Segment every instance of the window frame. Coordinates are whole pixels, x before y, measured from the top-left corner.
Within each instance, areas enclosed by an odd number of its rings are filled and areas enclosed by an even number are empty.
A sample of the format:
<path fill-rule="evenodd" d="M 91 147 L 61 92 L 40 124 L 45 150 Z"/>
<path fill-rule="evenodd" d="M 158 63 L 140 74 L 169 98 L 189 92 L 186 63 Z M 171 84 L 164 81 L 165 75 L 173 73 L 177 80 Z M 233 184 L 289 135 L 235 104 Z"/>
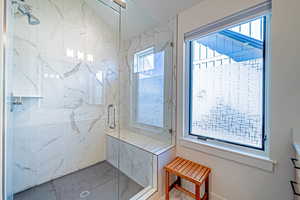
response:
<path fill-rule="evenodd" d="M 141 131 L 141 130 L 147 133 L 151 133 L 160 134 L 164 133 L 168 127 L 168 120 L 167 118 L 169 111 L 168 107 L 165 102 L 163 105 L 163 127 L 160 127 L 148 124 L 137 122 L 136 118 L 138 110 L 137 111 L 138 94 L 137 96 L 138 82 L 139 82 L 137 76 L 134 72 L 134 70 L 137 66 L 136 65 L 136 56 L 144 56 L 149 54 L 146 54 L 150 52 L 153 54 L 154 64 L 155 66 L 155 47 L 156 46 L 152 45 L 145 48 L 143 48 L 135 52 L 133 56 L 133 61 L 134 59 L 133 65 L 131 68 L 131 82 L 130 91 L 131 89 L 130 96 L 130 122 L 129 124 L 131 129 L 135 131 Z M 164 51 L 164 75 L 163 73 L 164 80 L 164 103 L 165 101 L 169 94 L 168 88 L 169 84 L 168 82 L 169 72 L 165 67 L 167 63 L 168 50 L 166 48 Z"/>
<path fill-rule="evenodd" d="M 214 29 L 215 30 L 207 31 L 198 34 L 191 39 L 185 40 L 185 57 L 187 69 L 186 81 L 187 87 L 186 98 L 187 102 L 185 118 L 185 123 L 186 125 L 185 130 L 185 135 L 189 137 L 195 138 L 205 143 L 216 143 L 222 146 L 227 146 L 235 148 L 239 148 L 239 147 L 251 152 L 252 151 L 266 152 L 268 146 L 267 142 L 268 136 L 268 97 L 268 83 L 269 63 L 270 55 L 269 51 L 270 43 L 270 26 L 271 16 L 270 11 L 262 14 L 254 15 L 242 18 L 242 17 L 238 20 L 234 20 L 227 24 L 223 24 L 219 26 L 215 26 Z M 196 39 L 227 29 L 229 29 L 235 26 L 260 18 L 260 17 L 264 17 L 264 22 L 263 26 L 264 32 L 263 66 L 262 77 L 262 128 L 262 139 L 261 137 L 262 144 L 261 148 L 253 146 L 225 140 L 211 137 L 203 136 L 196 134 L 191 133 L 192 123 L 192 85 L 193 81 L 192 70 L 193 63 L 192 62 L 193 59 L 192 48 L 193 47 L 192 42 Z"/>

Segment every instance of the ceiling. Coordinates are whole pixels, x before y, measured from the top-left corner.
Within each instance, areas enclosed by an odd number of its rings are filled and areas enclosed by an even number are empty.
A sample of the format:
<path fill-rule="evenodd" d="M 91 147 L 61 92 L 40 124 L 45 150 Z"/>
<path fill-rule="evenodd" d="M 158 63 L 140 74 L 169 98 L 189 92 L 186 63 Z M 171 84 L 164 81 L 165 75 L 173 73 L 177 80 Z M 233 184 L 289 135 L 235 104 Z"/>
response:
<path fill-rule="evenodd" d="M 122 28 L 123 38 L 128 39 L 139 34 L 156 26 L 167 22 L 171 18 L 176 16 L 179 12 L 196 4 L 204 0 L 127 0 L 127 8 L 122 13 Z M 98 0 L 85 0 L 93 7 L 100 17 L 113 27 L 117 27 L 116 23 L 116 19 L 118 19 L 114 13 L 99 4 Z M 100 0 L 109 4 L 114 6 L 111 0 Z"/>
<path fill-rule="evenodd" d="M 175 16 L 181 11 L 185 9 L 189 8 L 203 0 L 127 0 L 127 7 L 125 17 L 126 22 L 124 22 L 125 26 L 126 37 L 130 38 L 131 37 L 137 35 L 142 32 L 160 24 L 166 23 L 170 19 Z"/>
<path fill-rule="evenodd" d="M 128 4 L 132 3 L 136 5 L 136 8 L 142 10 L 142 12 L 146 14 L 151 17 L 158 22 L 161 21 L 166 21 L 171 18 L 175 16 L 181 11 L 185 9 L 189 8 L 198 3 L 202 1 L 200 0 L 128 0 Z M 134 9 L 133 12 L 135 12 Z"/>

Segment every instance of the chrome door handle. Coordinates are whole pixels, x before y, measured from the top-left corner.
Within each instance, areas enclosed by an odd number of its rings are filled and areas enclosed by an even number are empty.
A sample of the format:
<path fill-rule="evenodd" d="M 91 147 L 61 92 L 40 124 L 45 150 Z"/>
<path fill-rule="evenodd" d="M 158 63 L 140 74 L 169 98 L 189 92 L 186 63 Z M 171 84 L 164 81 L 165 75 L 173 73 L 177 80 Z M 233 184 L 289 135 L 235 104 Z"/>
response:
<path fill-rule="evenodd" d="M 107 123 L 109 128 L 111 129 L 115 129 L 116 127 L 115 111 L 115 108 L 113 104 L 109 104 L 111 105 L 108 105 L 108 112 L 107 110 L 108 114 L 108 118 Z M 111 112 L 113 112 L 113 121 L 111 121 Z"/>

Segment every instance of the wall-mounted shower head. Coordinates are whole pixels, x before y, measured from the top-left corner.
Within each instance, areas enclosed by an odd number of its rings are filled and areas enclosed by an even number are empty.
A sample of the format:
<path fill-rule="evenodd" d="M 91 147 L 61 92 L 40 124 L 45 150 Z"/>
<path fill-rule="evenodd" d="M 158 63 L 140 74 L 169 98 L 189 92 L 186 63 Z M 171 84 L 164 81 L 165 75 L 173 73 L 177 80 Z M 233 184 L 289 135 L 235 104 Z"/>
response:
<path fill-rule="evenodd" d="M 27 16 L 28 20 L 28 23 L 31 25 L 35 25 L 40 24 L 40 20 L 32 14 L 32 9 L 30 5 L 26 4 L 24 0 L 13 0 L 12 3 L 12 4 L 16 4 L 17 5 L 16 9 L 17 7 L 17 12 L 24 16 Z"/>

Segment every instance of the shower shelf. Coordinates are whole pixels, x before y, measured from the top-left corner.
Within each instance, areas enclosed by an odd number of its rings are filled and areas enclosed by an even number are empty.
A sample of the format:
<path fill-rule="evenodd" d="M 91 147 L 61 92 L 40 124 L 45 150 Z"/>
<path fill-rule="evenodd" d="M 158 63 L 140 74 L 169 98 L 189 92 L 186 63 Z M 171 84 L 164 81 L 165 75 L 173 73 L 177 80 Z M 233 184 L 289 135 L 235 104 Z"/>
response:
<path fill-rule="evenodd" d="M 35 95 L 12 95 L 13 98 L 35 98 L 39 99 L 44 98 L 43 96 Z"/>
<path fill-rule="evenodd" d="M 11 97 L 12 101 L 12 105 L 23 105 L 24 102 L 22 101 L 25 99 L 40 99 L 44 98 L 42 96 L 28 95 L 13 95 L 13 93 Z M 13 111 L 13 110 L 14 109 L 10 110 Z"/>
<path fill-rule="evenodd" d="M 12 94 L 11 97 L 11 112 L 15 111 L 14 110 L 14 106 L 19 106 L 24 104 L 23 100 L 26 99 L 40 99 L 44 98 L 42 96 L 26 95 L 16 95 Z"/>

